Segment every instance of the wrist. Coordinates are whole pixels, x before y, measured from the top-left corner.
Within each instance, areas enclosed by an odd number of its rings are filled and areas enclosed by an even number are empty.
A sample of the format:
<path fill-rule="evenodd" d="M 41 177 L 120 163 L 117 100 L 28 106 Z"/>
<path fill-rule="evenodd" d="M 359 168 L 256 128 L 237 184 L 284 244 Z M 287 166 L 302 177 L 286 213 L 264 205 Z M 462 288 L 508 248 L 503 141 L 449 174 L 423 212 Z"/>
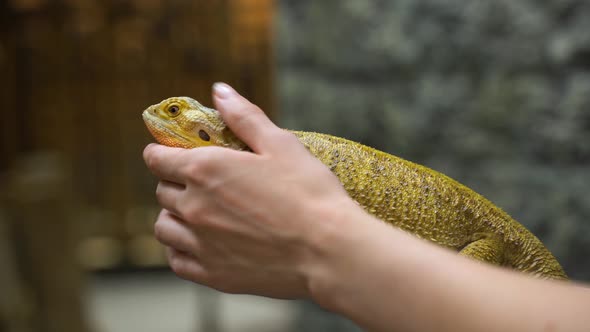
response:
<path fill-rule="evenodd" d="M 372 226 L 382 226 L 379 221 L 367 213 L 355 202 L 347 197 L 341 201 L 316 205 L 314 215 L 319 217 L 314 222 L 314 228 L 307 237 L 305 247 L 309 249 L 302 265 L 302 274 L 305 276 L 309 298 L 326 309 L 334 312 L 343 313 L 342 298 L 347 292 L 346 290 L 354 278 L 355 270 L 364 267 L 354 264 L 356 248 L 366 247 L 367 243 L 371 241 L 370 237 Z"/>

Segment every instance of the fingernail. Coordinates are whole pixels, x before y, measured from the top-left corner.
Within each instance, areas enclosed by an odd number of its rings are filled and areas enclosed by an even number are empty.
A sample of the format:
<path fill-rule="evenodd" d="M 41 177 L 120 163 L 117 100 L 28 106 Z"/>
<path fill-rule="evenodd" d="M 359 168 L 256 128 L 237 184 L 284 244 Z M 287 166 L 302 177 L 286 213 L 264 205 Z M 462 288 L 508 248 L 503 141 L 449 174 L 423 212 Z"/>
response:
<path fill-rule="evenodd" d="M 231 97 L 234 93 L 235 91 L 227 84 L 219 82 L 215 83 L 214 82 L 213 88 L 215 96 L 219 98 L 223 99 Z"/>

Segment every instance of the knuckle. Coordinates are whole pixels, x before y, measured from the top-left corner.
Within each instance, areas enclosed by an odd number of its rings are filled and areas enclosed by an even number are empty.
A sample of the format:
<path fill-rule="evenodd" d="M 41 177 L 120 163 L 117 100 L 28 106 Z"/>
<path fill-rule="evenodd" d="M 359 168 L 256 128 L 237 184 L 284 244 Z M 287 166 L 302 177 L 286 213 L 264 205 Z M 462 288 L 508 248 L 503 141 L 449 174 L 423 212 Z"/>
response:
<path fill-rule="evenodd" d="M 167 237 L 168 229 L 168 213 L 166 210 L 162 210 L 159 214 L 154 224 L 154 235 L 161 243 Z"/>
<path fill-rule="evenodd" d="M 220 158 L 218 149 L 214 147 L 205 147 L 203 148 L 199 148 L 194 155 L 194 156 L 189 164 L 183 166 L 182 173 L 186 175 L 189 181 L 198 184 L 203 184 L 207 182 L 214 173 L 216 169 L 216 164 Z"/>
<path fill-rule="evenodd" d="M 191 182 L 194 183 L 200 183 L 204 180 L 203 171 L 203 163 L 199 162 L 190 162 L 192 163 L 182 166 L 181 173 L 186 174 L 187 179 Z"/>
<path fill-rule="evenodd" d="M 169 186 L 172 184 L 161 181 L 157 185 L 155 193 L 156 199 L 160 206 L 168 210 L 169 211 L 176 212 L 178 208 L 177 199 L 178 195 L 172 189 L 171 191 Z"/>
<path fill-rule="evenodd" d="M 189 224 L 193 226 L 202 225 L 207 221 L 210 216 L 210 209 L 208 209 L 205 203 L 201 200 L 194 200 L 187 204 L 183 204 L 184 208 L 180 212 L 183 219 Z"/>
<path fill-rule="evenodd" d="M 179 211 L 181 214 L 181 218 L 182 218 L 188 221 L 191 221 L 199 216 L 202 209 L 201 205 L 200 200 L 196 199 L 189 199 L 191 200 L 181 202 L 180 206 Z"/>
<path fill-rule="evenodd" d="M 280 133 L 278 135 L 282 142 L 287 144 L 290 143 L 290 144 L 297 143 L 299 142 L 298 138 L 293 133 L 286 130 L 280 129 L 279 128 Z"/>
<path fill-rule="evenodd" d="M 165 193 L 162 182 L 160 181 L 156 187 L 156 193 L 155 191 L 156 198 L 159 203 L 162 203 L 164 199 Z"/>
<path fill-rule="evenodd" d="M 162 220 L 157 220 L 154 225 L 154 236 L 160 241 L 162 241 L 164 237 L 165 231 L 164 229 L 165 227 Z"/>
<path fill-rule="evenodd" d="M 168 262 L 170 267 L 173 272 L 179 276 L 184 278 L 188 278 L 190 274 L 190 269 L 189 262 L 181 255 L 174 251 L 168 256 Z"/>
<path fill-rule="evenodd" d="M 177 231 L 175 231 L 169 221 L 164 221 L 160 220 L 155 223 L 154 228 L 154 235 L 157 240 L 161 243 L 167 245 L 172 245 L 180 242 L 180 237 Z"/>
<path fill-rule="evenodd" d="M 173 245 L 180 242 L 181 238 L 177 231 L 176 232 L 172 226 L 171 228 L 170 222 L 162 221 L 157 221 L 154 227 L 154 235 L 157 240 L 161 243 L 165 245 Z"/>
<path fill-rule="evenodd" d="M 173 255 L 169 260 L 169 264 L 172 271 L 177 275 L 182 277 L 186 277 L 188 276 L 188 272 L 187 265 L 184 261 Z"/>
<path fill-rule="evenodd" d="M 146 149 L 144 153 L 144 159 L 148 168 L 152 170 L 156 168 L 158 168 L 159 163 L 159 159 L 157 154 L 152 151 L 148 149 Z"/>
<path fill-rule="evenodd" d="M 300 142 L 299 141 L 295 135 L 289 131 L 278 128 L 276 128 L 276 130 L 271 132 L 270 135 L 270 140 L 272 141 L 279 146 L 283 148 L 288 146 L 292 146 L 293 144 L 297 144 Z"/>

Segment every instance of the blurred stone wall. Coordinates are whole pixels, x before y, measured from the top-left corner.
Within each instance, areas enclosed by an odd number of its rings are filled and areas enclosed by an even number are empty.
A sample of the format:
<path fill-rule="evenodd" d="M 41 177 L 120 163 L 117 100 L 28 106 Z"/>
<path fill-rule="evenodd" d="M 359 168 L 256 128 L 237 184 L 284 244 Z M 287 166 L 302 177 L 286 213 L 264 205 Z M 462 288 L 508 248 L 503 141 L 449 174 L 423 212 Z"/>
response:
<path fill-rule="evenodd" d="M 476 0 L 281 0 L 276 24 L 278 33 L 277 42 L 280 120 L 286 128 L 320 131 L 350 138 L 434 168 L 455 178 L 491 199 L 538 235 L 554 253 L 572 278 L 590 281 L 590 94 L 590 2 L 586 0 Z M 305 303 L 294 327 L 295 331 L 358 331 L 352 324 Z"/>
<path fill-rule="evenodd" d="M 278 77 L 282 125 L 288 128 L 319 131 L 347 137 L 426 165 L 450 175 L 481 193 L 506 210 L 540 237 L 555 254 L 572 278 L 590 281 L 590 85 L 590 2 L 586 0 L 485 0 L 477 1 L 455 0 L 281 0 L 277 20 Z"/>

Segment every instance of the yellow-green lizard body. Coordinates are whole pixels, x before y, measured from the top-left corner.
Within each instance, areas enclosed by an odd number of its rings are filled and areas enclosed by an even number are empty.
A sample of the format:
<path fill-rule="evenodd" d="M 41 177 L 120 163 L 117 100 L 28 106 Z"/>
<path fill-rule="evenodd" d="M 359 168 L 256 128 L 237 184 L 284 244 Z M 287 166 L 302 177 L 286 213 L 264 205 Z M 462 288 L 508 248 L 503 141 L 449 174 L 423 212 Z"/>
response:
<path fill-rule="evenodd" d="M 350 196 L 372 215 L 419 237 L 457 251 L 462 255 L 481 261 L 513 268 L 542 278 L 553 279 L 567 279 L 565 272 L 549 250 L 531 233 L 502 210 L 480 195 L 449 177 L 425 167 L 346 139 L 318 133 L 292 131 L 314 156 L 330 168 L 338 177 Z M 159 143 L 170 146 L 189 148 L 213 145 L 248 151 L 247 146 L 233 135 L 216 110 L 205 107 L 193 99 L 186 97 L 172 97 L 146 109 L 142 116 L 149 130 Z"/>

